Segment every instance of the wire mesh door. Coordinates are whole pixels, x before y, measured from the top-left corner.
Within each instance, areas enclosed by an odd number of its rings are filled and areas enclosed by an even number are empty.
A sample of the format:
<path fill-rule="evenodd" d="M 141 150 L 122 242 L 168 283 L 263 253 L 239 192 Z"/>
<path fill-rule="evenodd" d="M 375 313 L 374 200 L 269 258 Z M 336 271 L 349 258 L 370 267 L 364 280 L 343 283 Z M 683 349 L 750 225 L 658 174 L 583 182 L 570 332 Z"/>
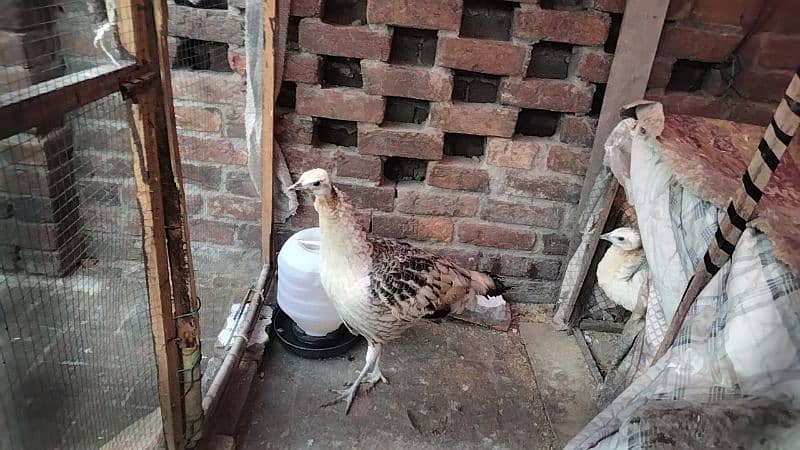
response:
<path fill-rule="evenodd" d="M 170 297 L 178 297 L 175 285 L 183 285 L 182 297 L 193 291 L 193 281 L 175 279 L 177 270 L 166 267 L 168 245 L 181 245 L 164 234 L 170 219 L 158 215 L 171 210 L 160 203 L 158 182 L 162 170 L 154 150 L 148 160 L 143 148 L 154 149 L 145 109 L 156 110 L 153 102 L 139 104 L 136 92 L 126 99 L 117 92 L 121 86 L 156 93 L 150 80 L 157 79 L 158 70 L 135 63 L 145 51 L 157 54 L 142 33 L 155 31 L 161 1 L 150 4 L 136 0 L 9 0 L 0 19 L 0 314 L 0 449 L 87 448 L 150 448 L 166 437 L 167 448 L 198 438 L 201 415 L 187 421 L 183 401 L 199 394 L 199 354 L 185 345 L 197 324 L 193 305 L 171 305 Z M 161 299 L 153 297 L 163 286 L 169 289 Z M 184 361 L 180 361 L 178 346 L 181 338 Z"/>

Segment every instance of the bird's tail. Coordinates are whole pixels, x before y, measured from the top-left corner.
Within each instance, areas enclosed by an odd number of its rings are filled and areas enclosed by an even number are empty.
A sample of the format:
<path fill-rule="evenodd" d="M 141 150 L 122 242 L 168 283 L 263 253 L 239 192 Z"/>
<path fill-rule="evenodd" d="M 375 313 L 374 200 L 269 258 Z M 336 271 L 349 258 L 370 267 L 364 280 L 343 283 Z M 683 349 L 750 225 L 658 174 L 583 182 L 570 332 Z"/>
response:
<path fill-rule="evenodd" d="M 472 288 L 478 295 L 491 296 L 500 296 L 509 289 L 503 282 L 502 278 L 496 275 L 492 275 L 488 273 L 474 271 L 470 271 L 471 283 Z"/>

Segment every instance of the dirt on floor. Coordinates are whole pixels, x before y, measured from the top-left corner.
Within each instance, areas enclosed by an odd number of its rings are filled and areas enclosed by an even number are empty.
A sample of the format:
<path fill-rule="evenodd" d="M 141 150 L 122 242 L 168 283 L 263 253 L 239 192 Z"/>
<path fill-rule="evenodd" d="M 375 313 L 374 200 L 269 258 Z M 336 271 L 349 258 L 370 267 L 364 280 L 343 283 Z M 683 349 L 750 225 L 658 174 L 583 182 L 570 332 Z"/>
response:
<path fill-rule="evenodd" d="M 366 346 L 362 343 L 345 356 L 326 360 L 307 360 L 288 353 L 275 339 L 270 343 L 244 412 L 236 441 L 239 449 L 412 449 L 482 449 L 561 448 L 595 413 L 589 393 L 595 389 L 573 336 L 553 331 L 546 313 L 530 315 L 506 334 L 459 322 L 424 323 L 384 349 L 380 365 L 390 384 L 379 384 L 369 393 L 360 392 L 346 417 L 343 403 L 324 408 L 319 405 L 336 397 L 329 389 L 339 389 L 352 381 L 363 364 Z M 546 365 L 536 362 L 550 357 Z"/>

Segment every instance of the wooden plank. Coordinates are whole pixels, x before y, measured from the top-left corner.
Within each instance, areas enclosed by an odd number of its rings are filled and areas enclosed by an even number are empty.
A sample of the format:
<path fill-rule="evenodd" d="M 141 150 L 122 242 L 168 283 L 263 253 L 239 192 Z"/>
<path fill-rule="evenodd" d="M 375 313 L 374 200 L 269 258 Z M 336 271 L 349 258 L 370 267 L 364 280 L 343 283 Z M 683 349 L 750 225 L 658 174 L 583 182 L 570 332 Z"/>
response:
<path fill-rule="evenodd" d="M 623 105 L 643 98 L 658 45 L 668 6 L 670 0 L 627 0 L 619 37 L 609 76 L 589 164 L 586 174 L 578 211 L 583 211 L 595 178 L 598 174 L 603 161 L 605 140 L 619 121 L 619 113 Z"/>
<path fill-rule="evenodd" d="M 121 82 L 146 75 L 145 71 L 140 65 L 131 64 L 120 67 L 108 64 L 40 83 L 22 90 L 0 95 L 0 140 L 26 131 L 36 126 L 47 126 L 64 119 L 65 114 L 119 91 Z"/>
<path fill-rule="evenodd" d="M 141 211 L 143 224 L 143 240 L 149 297 L 151 322 L 157 366 L 160 407 L 166 447 L 171 450 L 184 448 L 184 415 L 179 372 L 181 360 L 176 342 L 177 329 L 173 314 L 172 293 L 164 214 L 159 156 L 159 137 L 155 125 L 158 120 L 158 94 L 155 89 L 149 89 L 136 96 L 136 103 L 131 106 L 129 113 L 132 124 L 132 156 L 137 195 Z M 150 64 L 154 61 L 152 6 L 145 0 L 117 0 L 118 21 L 131 31 L 120 35 L 123 46 L 131 51 L 138 62 Z"/>
<path fill-rule="evenodd" d="M 275 42 L 276 0 L 264 0 L 263 7 L 264 39 L 264 66 L 262 82 L 262 132 L 261 136 L 262 178 L 261 194 L 262 202 L 261 218 L 262 230 L 262 262 L 269 266 L 272 260 L 271 247 L 273 210 L 273 173 L 274 143 L 274 114 L 275 92 Z"/>
<path fill-rule="evenodd" d="M 175 121 L 172 91 L 168 40 L 168 12 L 166 0 L 153 1 L 153 11 L 155 48 L 154 52 L 160 74 L 160 82 L 155 89 L 158 101 L 156 129 L 159 133 L 159 161 L 162 174 L 162 190 L 168 253 L 178 340 L 181 351 L 183 371 L 182 385 L 185 443 L 187 447 L 192 447 L 201 439 L 204 416 L 202 405 L 202 376 L 200 364 L 201 356 L 199 306 L 192 262 L 187 210 Z"/>
<path fill-rule="evenodd" d="M 616 322 L 591 319 L 582 319 L 579 324 L 579 328 L 585 331 L 590 331 L 614 333 L 621 334 L 624 328 L 624 324 Z"/>
<path fill-rule="evenodd" d="M 574 337 L 586 363 L 587 368 L 594 381 L 599 385 L 603 383 L 604 379 L 599 370 L 597 362 L 586 341 L 584 334 L 580 328 L 574 328 Z"/>

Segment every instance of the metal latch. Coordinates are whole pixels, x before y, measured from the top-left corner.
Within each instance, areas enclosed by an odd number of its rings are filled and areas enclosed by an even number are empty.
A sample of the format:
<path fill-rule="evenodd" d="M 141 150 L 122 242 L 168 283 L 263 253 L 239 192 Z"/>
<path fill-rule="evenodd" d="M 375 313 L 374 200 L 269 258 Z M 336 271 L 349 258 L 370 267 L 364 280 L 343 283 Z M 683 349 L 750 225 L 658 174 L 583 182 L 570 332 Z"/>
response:
<path fill-rule="evenodd" d="M 131 99 L 135 104 L 138 95 L 151 88 L 152 85 L 157 79 L 155 72 L 149 72 L 125 81 L 120 82 L 119 92 L 125 100 Z"/>

